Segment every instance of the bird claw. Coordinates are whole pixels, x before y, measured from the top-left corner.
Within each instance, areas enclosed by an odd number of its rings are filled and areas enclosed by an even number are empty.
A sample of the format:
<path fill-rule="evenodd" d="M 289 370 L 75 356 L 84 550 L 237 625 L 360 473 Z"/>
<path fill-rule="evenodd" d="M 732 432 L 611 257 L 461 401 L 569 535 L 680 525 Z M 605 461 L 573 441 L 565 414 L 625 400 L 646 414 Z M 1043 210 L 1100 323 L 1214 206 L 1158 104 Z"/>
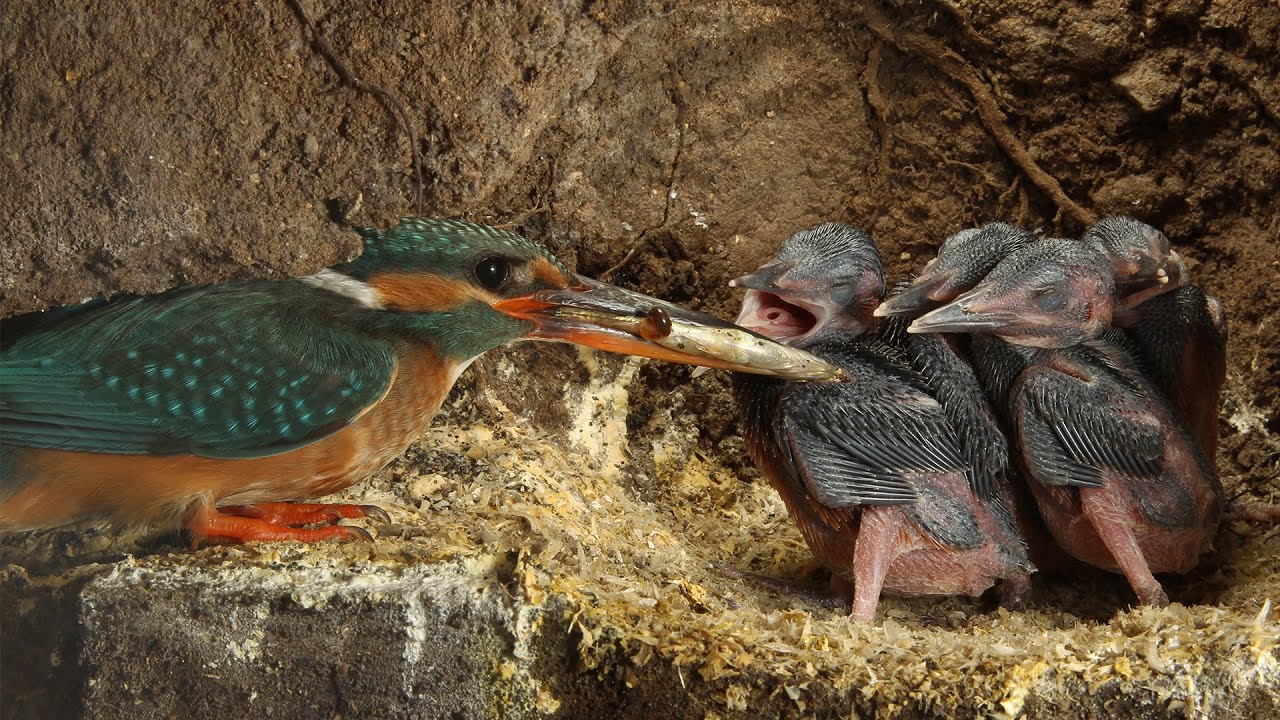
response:
<path fill-rule="evenodd" d="M 347 537 L 336 537 L 332 539 L 342 541 L 359 541 L 369 543 L 374 543 L 374 537 L 366 529 L 356 526 L 334 526 L 334 528 L 341 528 L 345 530 Z"/>
<path fill-rule="evenodd" d="M 312 542 L 331 540 L 373 542 L 373 537 L 365 528 L 337 524 L 339 520 L 346 518 L 369 518 L 379 523 L 390 522 L 390 516 L 382 509 L 371 505 L 288 503 L 261 503 L 253 505 L 234 505 L 216 509 L 206 507 L 198 508 L 186 525 L 198 542 L 206 541 L 243 543 L 256 541 L 263 542 L 289 541 Z"/>
<path fill-rule="evenodd" d="M 363 517 L 377 524 L 383 525 L 391 523 L 391 517 L 386 511 L 379 507 L 374 505 L 359 505 L 358 507 L 364 512 Z"/>

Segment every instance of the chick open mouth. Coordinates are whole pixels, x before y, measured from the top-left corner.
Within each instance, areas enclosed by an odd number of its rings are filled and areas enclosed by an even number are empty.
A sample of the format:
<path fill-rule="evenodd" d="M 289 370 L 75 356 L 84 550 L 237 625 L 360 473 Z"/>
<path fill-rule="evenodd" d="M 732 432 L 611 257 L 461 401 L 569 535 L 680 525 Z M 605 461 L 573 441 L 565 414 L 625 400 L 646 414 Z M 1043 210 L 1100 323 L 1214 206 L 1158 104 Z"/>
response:
<path fill-rule="evenodd" d="M 807 336 L 820 324 L 820 316 L 825 313 L 820 306 L 789 301 L 776 294 L 760 290 L 748 289 L 744 298 L 741 311 L 736 321 L 738 325 L 747 328 L 776 341 L 785 342 L 792 341 Z"/>

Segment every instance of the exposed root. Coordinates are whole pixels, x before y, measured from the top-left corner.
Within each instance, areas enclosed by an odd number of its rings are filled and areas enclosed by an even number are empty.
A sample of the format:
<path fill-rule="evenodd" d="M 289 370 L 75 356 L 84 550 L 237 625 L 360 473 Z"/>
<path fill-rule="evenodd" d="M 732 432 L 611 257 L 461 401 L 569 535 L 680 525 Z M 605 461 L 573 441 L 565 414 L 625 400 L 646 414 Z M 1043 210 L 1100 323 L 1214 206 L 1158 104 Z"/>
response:
<path fill-rule="evenodd" d="M 1005 210 L 1006 203 L 1011 199 L 1011 196 L 1015 196 L 1020 187 L 1021 179 L 1021 175 L 1015 175 L 1008 189 L 999 195 L 996 204 L 1000 211 L 1001 216 L 1007 216 L 1008 214 Z"/>
<path fill-rule="evenodd" d="M 988 50 L 993 49 L 994 43 L 979 34 L 972 26 L 969 13 L 952 0 L 938 0 L 938 4 L 947 9 L 951 14 L 967 40 Z"/>
<path fill-rule="evenodd" d="M 966 88 L 974 100 L 979 118 L 1001 148 L 1035 186 L 1051 198 L 1061 210 L 1084 226 L 1092 225 L 1097 219 L 1097 214 L 1073 201 L 1062 189 L 1058 181 L 1040 168 L 1024 145 L 1009 128 L 994 96 L 975 68 L 935 39 L 915 33 L 896 30 L 878 8 L 870 4 L 864 7 L 868 27 L 875 35 L 889 42 L 902 51 L 924 57 L 953 80 Z"/>
<path fill-rule="evenodd" d="M 646 236 L 649 231 L 655 228 L 647 228 L 640 233 L 632 246 L 620 261 L 601 273 L 601 277 L 611 279 L 614 274 L 629 263 L 642 247 L 646 245 L 648 241 Z"/>
<path fill-rule="evenodd" d="M 674 197 L 677 172 L 682 159 L 685 141 L 685 134 L 686 103 L 684 93 L 684 82 L 677 68 L 674 75 L 672 100 L 676 111 L 675 123 L 677 136 L 664 201 L 664 206 L 661 220 L 657 225 L 645 228 L 640 233 L 624 257 L 600 275 L 601 279 L 611 279 L 616 272 L 627 265 L 643 247 L 649 243 L 648 236 L 650 232 L 667 226 Z"/>
<path fill-rule="evenodd" d="M 893 140 L 889 123 L 890 110 L 879 80 L 879 74 L 883 44 L 877 41 L 868 53 L 862 79 L 867 101 L 872 111 L 873 120 L 879 139 L 879 152 L 877 164 L 877 176 L 882 183 L 888 181 Z"/>
<path fill-rule="evenodd" d="M 365 81 L 355 74 L 339 56 L 315 24 L 299 0 L 288 0 L 289 4 L 310 33 L 312 47 L 334 69 L 342 83 L 362 92 L 374 95 L 389 109 L 394 113 L 409 140 L 416 183 L 414 208 L 418 213 L 422 212 L 423 176 L 421 154 L 414 125 L 404 103 L 399 97 L 382 87 Z"/>

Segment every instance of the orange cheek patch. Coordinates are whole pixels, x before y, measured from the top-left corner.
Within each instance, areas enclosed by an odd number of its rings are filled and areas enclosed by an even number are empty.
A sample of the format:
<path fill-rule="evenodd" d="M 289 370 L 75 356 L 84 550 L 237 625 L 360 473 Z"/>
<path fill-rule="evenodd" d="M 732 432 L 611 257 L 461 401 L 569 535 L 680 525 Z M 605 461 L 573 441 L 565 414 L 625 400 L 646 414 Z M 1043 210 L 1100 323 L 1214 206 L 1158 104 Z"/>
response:
<path fill-rule="evenodd" d="M 497 300 L 467 283 L 448 278 L 426 274 L 388 273 L 371 277 L 368 282 L 384 305 L 391 309 L 404 311 L 433 312 L 455 308 L 473 299 L 477 299 L 490 305 Z"/>
<path fill-rule="evenodd" d="M 568 282 L 563 273 L 550 262 L 544 258 L 539 257 L 532 261 L 531 265 L 533 278 L 537 281 L 542 281 L 554 287 L 561 288 L 568 287 Z"/>

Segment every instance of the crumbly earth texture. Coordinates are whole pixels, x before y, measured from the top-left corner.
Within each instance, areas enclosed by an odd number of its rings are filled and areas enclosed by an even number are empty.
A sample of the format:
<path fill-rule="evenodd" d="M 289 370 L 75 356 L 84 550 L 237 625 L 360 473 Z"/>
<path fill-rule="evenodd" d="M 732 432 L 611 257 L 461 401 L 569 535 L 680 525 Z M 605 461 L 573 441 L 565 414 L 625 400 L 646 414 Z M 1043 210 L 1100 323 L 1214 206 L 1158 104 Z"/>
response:
<path fill-rule="evenodd" d="M 299 5 L 351 72 L 397 97 L 394 103 L 341 81 L 291 3 L 191 4 L 141 18 L 123 4 L 17 3 L 0 30 L 6 64 L 0 84 L 1 312 L 8 315 L 113 292 L 152 292 L 180 283 L 308 272 L 354 251 L 343 224 L 386 224 L 418 210 L 500 224 L 538 237 L 581 271 L 725 316 L 738 302 L 725 280 L 756 267 L 789 232 L 835 218 L 872 231 L 896 279 L 924 262 L 942 238 L 960 228 L 1002 218 L 1055 234 L 1078 235 L 1092 217 L 1124 211 L 1162 228 L 1227 310 L 1231 327 L 1219 470 L 1231 498 L 1269 500 L 1280 493 L 1280 103 L 1280 7 L 1241 0 L 1124 3 L 946 2 L 855 5 L 731 1 L 722 3 L 468 4 L 416 8 Z M 1199 571 L 1165 581 L 1176 604 L 1165 610 L 1133 609 L 1122 578 L 1094 572 L 1038 580 L 1028 610 L 1007 613 L 986 599 L 885 599 L 876 626 L 850 625 L 843 610 L 727 577 L 722 565 L 821 587 L 824 580 L 774 494 L 745 459 L 724 377 L 540 344 L 491 354 L 466 373 L 442 416 L 403 459 L 340 497 L 383 505 L 394 517 L 375 544 L 186 549 L 177 536 L 88 526 L 0 539 L 0 699 L 3 718 L 238 713 L 600 717 L 876 716 L 1171 717 L 1280 715 L 1279 628 L 1269 609 L 1280 588 L 1280 529 L 1262 523 L 1228 522 Z M 425 181 L 419 206 L 409 140 L 393 105 L 412 119 Z"/>

